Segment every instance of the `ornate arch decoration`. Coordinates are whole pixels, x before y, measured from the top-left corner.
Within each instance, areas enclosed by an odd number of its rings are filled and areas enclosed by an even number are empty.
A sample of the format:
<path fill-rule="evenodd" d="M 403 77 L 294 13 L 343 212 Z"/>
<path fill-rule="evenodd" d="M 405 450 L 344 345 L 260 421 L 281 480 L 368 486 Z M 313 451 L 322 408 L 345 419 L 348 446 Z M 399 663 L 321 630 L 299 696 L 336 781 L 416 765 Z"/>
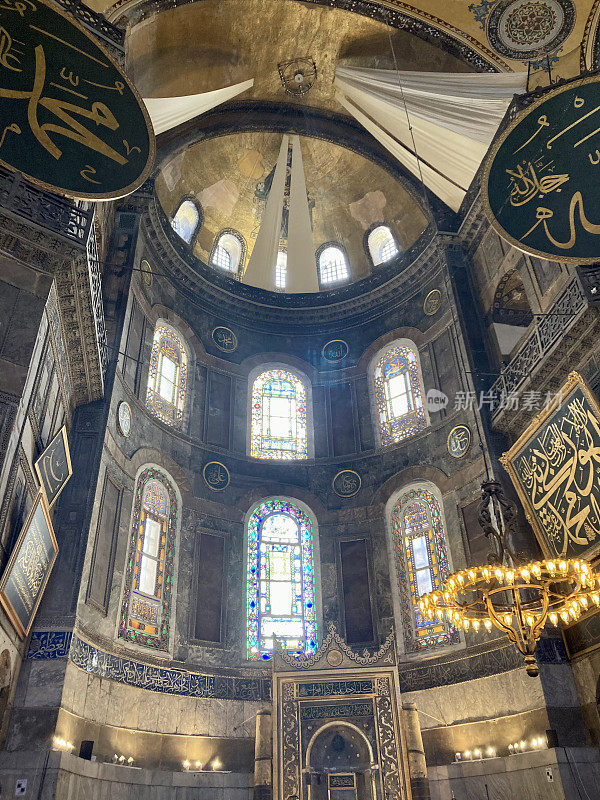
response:
<path fill-rule="evenodd" d="M 498 285 L 494 296 L 492 312 L 492 321 L 509 325 L 526 327 L 533 321 L 533 316 L 522 279 L 517 268 L 512 268 L 502 277 Z"/>
<path fill-rule="evenodd" d="M 159 651 L 169 651 L 172 631 L 172 614 L 175 571 L 176 540 L 180 513 L 178 494 L 170 476 L 158 467 L 147 466 L 141 470 L 136 481 L 135 493 L 124 580 L 124 586 L 118 632 L 118 638 L 132 644 Z"/>
<path fill-rule="evenodd" d="M 441 498 L 433 485 L 418 483 L 406 487 L 400 491 L 388 506 L 390 532 L 397 587 L 397 594 L 404 649 L 407 654 L 423 653 L 461 642 L 458 630 L 448 623 L 423 619 L 418 607 L 418 599 L 424 593 L 441 588 L 445 579 L 450 572 L 449 551 Z"/>

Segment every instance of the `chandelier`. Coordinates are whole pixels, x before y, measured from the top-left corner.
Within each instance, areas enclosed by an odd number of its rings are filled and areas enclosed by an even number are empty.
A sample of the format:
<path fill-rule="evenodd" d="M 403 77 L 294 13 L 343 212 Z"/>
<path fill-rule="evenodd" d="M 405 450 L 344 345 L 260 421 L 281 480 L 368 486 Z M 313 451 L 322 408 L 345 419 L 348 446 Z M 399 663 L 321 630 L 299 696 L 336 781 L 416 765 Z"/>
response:
<path fill-rule="evenodd" d="M 479 522 L 496 550 L 488 556 L 488 564 L 464 569 L 449 575 L 441 590 L 428 593 L 420 597 L 419 604 L 422 615 L 429 620 L 445 618 L 457 628 L 492 631 L 492 627 L 501 630 L 523 655 L 527 673 L 535 677 L 539 672 L 534 652 L 542 631 L 548 620 L 552 625 L 575 620 L 589 608 L 600 605 L 600 579 L 594 575 L 589 564 L 581 559 L 559 559 L 530 560 L 522 553 L 514 553 L 507 542 L 516 517 L 516 506 L 503 495 L 500 483 L 494 480 L 482 483 L 482 500 L 479 510 Z"/>

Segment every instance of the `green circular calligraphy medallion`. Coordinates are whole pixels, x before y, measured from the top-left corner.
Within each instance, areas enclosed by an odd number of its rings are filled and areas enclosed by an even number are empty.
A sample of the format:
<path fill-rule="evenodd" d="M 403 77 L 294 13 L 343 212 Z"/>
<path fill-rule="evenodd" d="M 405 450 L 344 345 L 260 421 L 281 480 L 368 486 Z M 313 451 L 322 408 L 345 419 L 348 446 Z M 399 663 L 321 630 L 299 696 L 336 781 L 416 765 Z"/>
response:
<path fill-rule="evenodd" d="M 527 254 L 556 261 L 589 264 L 600 260 L 600 76 L 596 75 L 574 81 L 550 91 L 527 108 L 503 133 L 493 147 L 486 162 L 482 178 L 482 201 L 491 224 L 504 239 Z"/>

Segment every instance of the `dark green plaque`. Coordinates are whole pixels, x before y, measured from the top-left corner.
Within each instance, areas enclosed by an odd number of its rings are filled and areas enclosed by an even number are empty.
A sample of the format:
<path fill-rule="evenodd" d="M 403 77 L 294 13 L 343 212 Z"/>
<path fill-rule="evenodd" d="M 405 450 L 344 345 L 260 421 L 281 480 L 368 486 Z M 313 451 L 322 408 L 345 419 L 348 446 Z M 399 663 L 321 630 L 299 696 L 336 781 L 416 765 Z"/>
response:
<path fill-rule="evenodd" d="M 600 550 L 600 407 L 580 375 L 573 371 L 566 383 L 545 410 L 539 414 L 514 445 L 500 460 L 509 473 L 546 558 L 593 558 Z"/>
<path fill-rule="evenodd" d="M 155 152 L 154 134 L 146 108 L 133 85 L 107 51 L 71 17 L 43 0 L 4 0 L 0 6 L 0 164 L 20 172 L 30 181 L 51 191 L 73 197 L 93 199 L 112 199 L 129 194 L 144 182 L 151 170 Z"/>
<path fill-rule="evenodd" d="M 551 91 L 529 107 L 511 124 L 494 145 L 487 159 L 482 180 L 482 201 L 492 225 L 503 238 L 524 252 L 547 259 L 580 264 L 600 261 L 600 75 L 574 81 Z"/>
<path fill-rule="evenodd" d="M 44 489 L 49 506 L 52 506 L 72 474 L 72 468 L 66 431 L 66 427 L 63 426 L 44 451 L 35 464 L 35 468 L 42 487 Z"/>
<path fill-rule="evenodd" d="M 50 519 L 48 508 L 44 493 L 40 492 L 21 532 L 0 582 L 0 602 L 20 637 L 27 636 L 32 623 L 58 552 L 58 547 Z"/>

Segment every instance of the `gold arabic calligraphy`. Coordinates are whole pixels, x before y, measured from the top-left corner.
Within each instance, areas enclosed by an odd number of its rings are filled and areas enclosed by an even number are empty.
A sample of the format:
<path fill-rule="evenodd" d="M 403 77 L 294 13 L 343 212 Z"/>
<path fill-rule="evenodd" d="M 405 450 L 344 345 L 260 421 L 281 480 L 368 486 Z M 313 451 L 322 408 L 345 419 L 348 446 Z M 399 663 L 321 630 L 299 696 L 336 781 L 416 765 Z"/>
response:
<path fill-rule="evenodd" d="M 557 555 L 575 554 L 600 538 L 600 420 L 583 395 L 574 397 L 559 414 L 535 439 L 516 463 L 517 474 L 526 492 L 530 504 L 543 528 L 549 544 Z"/>

